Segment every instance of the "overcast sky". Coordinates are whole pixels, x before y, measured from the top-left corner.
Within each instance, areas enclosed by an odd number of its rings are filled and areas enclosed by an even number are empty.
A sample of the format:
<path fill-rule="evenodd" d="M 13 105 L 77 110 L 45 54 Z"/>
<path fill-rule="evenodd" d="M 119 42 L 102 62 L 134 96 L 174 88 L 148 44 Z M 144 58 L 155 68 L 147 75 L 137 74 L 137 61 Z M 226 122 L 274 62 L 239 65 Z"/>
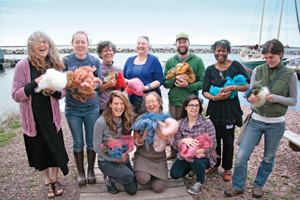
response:
<path fill-rule="evenodd" d="M 80 30 L 86 31 L 94 45 L 101 40 L 110 40 L 116 44 L 134 44 L 138 36 L 145 35 L 149 36 L 151 44 L 174 44 L 176 33 L 183 32 L 189 34 L 191 44 L 199 44 L 210 45 L 220 39 L 227 39 L 234 45 L 258 44 L 258 39 L 263 0 L 146 0 L 93 0 L 0 0 L 0 46 L 26 45 L 27 39 L 33 32 L 38 30 L 47 33 L 57 45 L 69 45 L 73 33 Z M 300 37 L 297 27 L 294 0 L 285 0 L 281 26 L 280 40 L 285 45 L 300 47 Z M 282 0 L 266 0 L 264 19 L 264 25 L 262 37 L 262 43 L 277 37 L 277 32 L 279 21 L 279 14 Z M 300 9 L 298 0 L 298 11 Z"/>

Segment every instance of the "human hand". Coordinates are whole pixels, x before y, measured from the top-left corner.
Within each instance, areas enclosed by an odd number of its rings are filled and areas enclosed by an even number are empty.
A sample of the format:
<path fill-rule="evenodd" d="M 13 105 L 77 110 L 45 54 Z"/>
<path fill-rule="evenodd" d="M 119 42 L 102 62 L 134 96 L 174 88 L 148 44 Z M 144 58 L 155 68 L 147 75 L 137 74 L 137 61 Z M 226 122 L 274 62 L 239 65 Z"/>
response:
<path fill-rule="evenodd" d="M 218 93 L 216 97 L 218 100 L 224 100 L 229 98 L 231 94 L 231 91 L 229 91 L 225 92 L 223 87 Z"/>
<path fill-rule="evenodd" d="M 182 74 L 176 75 L 176 79 L 178 80 L 182 80 L 180 81 L 184 80 L 188 80 L 189 78 L 189 76 L 188 75 L 184 73 L 185 74 Z"/>
<path fill-rule="evenodd" d="M 274 98 L 272 94 L 270 94 L 266 96 L 266 100 L 270 102 L 273 102 Z"/>
<path fill-rule="evenodd" d="M 189 147 L 196 147 L 198 144 L 199 143 L 198 140 L 190 138 L 185 138 L 180 141 L 183 143 L 184 143 Z"/>
<path fill-rule="evenodd" d="M 55 91 L 47 88 L 46 88 L 42 90 L 44 90 L 44 91 L 51 94 L 55 93 Z"/>
<path fill-rule="evenodd" d="M 165 142 L 168 142 L 169 141 L 169 137 L 162 134 L 160 130 L 157 129 L 156 131 L 156 135 L 162 140 Z"/>
<path fill-rule="evenodd" d="M 189 83 L 188 84 L 187 80 L 182 79 L 178 80 L 180 79 L 176 79 L 174 83 L 174 84 L 176 87 L 185 88 L 187 87 Z"/>
<path fill-rule="evenodd" d="M 115 78 L 112 79 L 106 83 L 108 87 L 108 88 L 112 88 L 115 87 L 117 82 Z"/>
<path fill-rule="evenodd" d="M 44 75 L 40 75 L 42 76 L 37 77 L 35 80 L 35 81 L 38 85 L 40 81 Z"/>
<path fill-rule="evenodd" d="M 123 157 L 114 161 L 120 163 L 122 162 L 125 162 L 129 156 L 128 155 L 127 153 L 123 153 L 122 156 Z"/>
<path fill-rule="evenodd" d="M 232 85 L 228 85 L 223 88 L 224 89 L 223 92 L 225 93 L 230 92 L 234 90 L 234 86 Z"/>
<path fill-rule="evenodd" d="M 256 103 L 260 101 L 261 99 L 258 95 L 254 95 L 253 92 L 250 96 L 249 98 L 248 96 L 248 100 L 247 98 L 248 102 L 252 103 Z"/>

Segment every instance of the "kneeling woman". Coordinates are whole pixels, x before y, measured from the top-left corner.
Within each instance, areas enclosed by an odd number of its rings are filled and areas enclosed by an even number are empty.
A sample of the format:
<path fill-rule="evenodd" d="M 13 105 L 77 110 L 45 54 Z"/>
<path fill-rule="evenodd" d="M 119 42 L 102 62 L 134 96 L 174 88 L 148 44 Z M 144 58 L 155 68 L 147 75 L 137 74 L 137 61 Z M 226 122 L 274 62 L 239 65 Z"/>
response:
<path fill-rule="evenodd" d="M 126 95 L 120 91 L 112 91 L 109 96 L 109 99 L 105 108 L 102 114 L 98 119 L 95 124 L 94 129 L 94 135 L 93 142 L 94 150 L 98 155 L 98 165 L 100 169 L 104 175 L 104 180 L 106 184 L 108 192 L 112 194 L 115 194 L 119 192 L 115 185 L 116 181 L 117 182 L 123 185 L 124 189 L 128 194 L 133 195 L 137 192 L 137 184 L 132 167 L 129 160 L 129 156 L 127 152 L 122 154 L 122 157 L 117 159 L 112 154 L 108 154 L 103 151 L 103 145 L 107 145 L 109 142 L 118 140 L 126 136 L 130 136 L 130 128 L 133 122 L 134 115 L 132 110 L 131 105 Z M 133 145 L 133 137 L 132 139 L 132 147 Z"/>
<path fill-rule="evenodd" d="M 188 174 L 192 170 L 196 174 L 196 178 L 197 182 L 189 189 L 188 188 L 188 192 L 192 194 L 196 194 L 201 191 L 202 185 L 205 179 L 205 170 L 212 166 L 216 165 L 216 155 L 215 151 L 216 147 L 216 140 L 215 129 L 213 124 L 210 119 L 206 119 L 201 115 L 203 108 L 201 102 L 196 95 L 191 95 L 187 97 L 183 103 L 180 119 L 178 122 L 179 124 L 179 128 L 172 143 L 173 147 L 179 150 L 177 157 L 171 169 L 170 174 L 173 179 L 181 178 Z M 184 156 L 182 156 L 184 150 L 188 149 L 187 153 L 185 152 Z M 207 144 L 201 147 L 200 143 L 204 143 L 203 142 Z"/>

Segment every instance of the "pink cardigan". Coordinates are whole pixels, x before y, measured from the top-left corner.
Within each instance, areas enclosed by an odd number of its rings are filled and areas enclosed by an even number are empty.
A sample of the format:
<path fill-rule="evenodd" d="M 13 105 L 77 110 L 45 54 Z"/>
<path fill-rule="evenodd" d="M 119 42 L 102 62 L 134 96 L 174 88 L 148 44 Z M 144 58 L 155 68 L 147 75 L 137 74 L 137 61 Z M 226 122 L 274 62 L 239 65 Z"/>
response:
<path fill-rule="evenodd" d="M 31 102 L 31 96 L 27 97 L 25 93 L 24 87 L 31 82 L 30 69 L 28 58 L 24 58 L 16 64 L 14 77 L 12 89 L 12 97 L 15 101 L 19 103 L 20 112 L 21 126 L 23 131 L 27 136 L 32 137 L 36 136 L 37 132 L 35 125 L 36 126 L 33 115 L 32 107 Z M 53 123 L 55 124 L 57 132 L 61 129 L 61 115 L 59 107 L 59 103 L 58 99 L 54 98 L 55 97 L 50 96 L 51 105 L 53 114 Z M 61 91 L 61 99 L 66 95 L 66 91 L 65 89 Z"/>

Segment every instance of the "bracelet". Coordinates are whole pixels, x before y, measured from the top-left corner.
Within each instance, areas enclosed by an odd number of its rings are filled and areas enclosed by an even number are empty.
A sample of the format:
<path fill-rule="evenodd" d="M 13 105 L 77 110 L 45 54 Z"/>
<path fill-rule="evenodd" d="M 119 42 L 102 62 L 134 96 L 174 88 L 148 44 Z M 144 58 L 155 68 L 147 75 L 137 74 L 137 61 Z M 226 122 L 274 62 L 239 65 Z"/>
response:
<path fill-rule="evenodd" d="M 236 91 L 236 85 L 234 85 L 234 91 Z"/>
<path fill-rule="evenodd" d="M 150 87 L 149 88 L 150 91 L 151 89 L 152 88 L 150 83 L 149 82 L 146 86 Z"/>
<path fill-rule="evenodd" d="M 213 96 L 212 100 L 215 101 L 215 96 Z"/>
<path fill-rule="evenodd" d="M 135 144 L 138 146 L 142 146 L 144 144 L 139 144 L 137 140 L 139 138 L 135 138 Z"/>

